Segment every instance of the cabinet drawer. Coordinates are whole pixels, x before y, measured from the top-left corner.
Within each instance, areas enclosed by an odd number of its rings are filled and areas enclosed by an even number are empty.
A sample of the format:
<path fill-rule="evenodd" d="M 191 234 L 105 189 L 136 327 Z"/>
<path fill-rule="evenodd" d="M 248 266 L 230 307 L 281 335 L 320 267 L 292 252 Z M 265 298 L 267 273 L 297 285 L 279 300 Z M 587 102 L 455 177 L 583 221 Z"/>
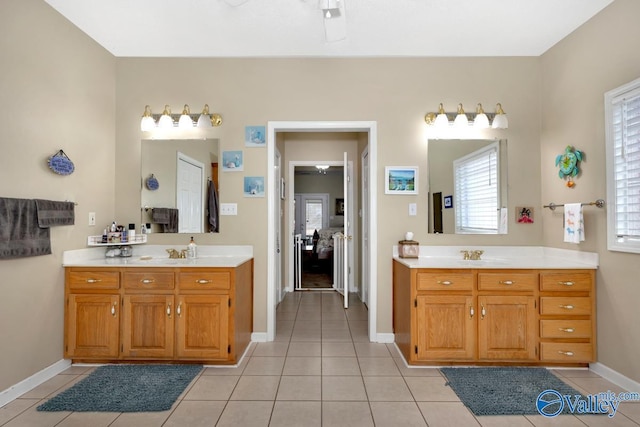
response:
<path fill-rule="evenodd" d="M 591 315 L 591 298 L 587 297 L 540 297 L 541 303 L 540 315 Z"/>
<path fill-rule="evenodd" d="M 68 283 L 70 288 L 75 290 L 80 289 L 119 289 L 119 271 L 92 271 L 94 270 L 80 271 L 75 271 L 70 271 L 68 275 Z"/>
<path fill-rule="evenodd" d="M 587 272 L 582 273 L 543 273 L 541 276 L 540 291 L 570 291 L 587 292 L 592 289 L 592 275 Z"/>
<path fill-rule="evenodd" d="M 593 361 L 593 347 L 591 343 L 541 343 L 541 361 L 575 362 L 584 362 Z"/>
<path fill-rule="evenodd" d="M 125 289 L 142 289 L 165 290 L 169 290 L 174 289 L 174 273 L 171 271 L 161 271 L 145 269 L 142 269 L 137 271 L 127 271 L 123 273 L 123 285 Z"/>
<path fill-rule="evenodd" d="M 190 272 L 180 272 L 178 276 L 179 285 L 181 290 L 213 290 L 228 289 L 230 288 L 231 276 L 229 271 L 210 272 L 201 272 L 194 271 Z"/>
<path fill-rule="evenodd" d="M 442 272 L 417 273 L 417 291 L 432 290 L 441 290 L 445 291 L 466 290 L 472 291 L 473 287 L 473 274 L 464 272 Z"/>
<path fill-rule="evenodd" d="M 540 329 L 541 338 L 591 338 L 592 334 L 591 324 L 591 320 L 580 320 L 568 319 L 566 320 L 541 320 Z"/>
<path fill-rule="evenodd" d="M 483 291 L 533 291 L 538 285 L 538 275 L 535 273 L 512 273 L 505 271 L 506 272 L 492 273 L 478 273 L 478 290 Z"/>

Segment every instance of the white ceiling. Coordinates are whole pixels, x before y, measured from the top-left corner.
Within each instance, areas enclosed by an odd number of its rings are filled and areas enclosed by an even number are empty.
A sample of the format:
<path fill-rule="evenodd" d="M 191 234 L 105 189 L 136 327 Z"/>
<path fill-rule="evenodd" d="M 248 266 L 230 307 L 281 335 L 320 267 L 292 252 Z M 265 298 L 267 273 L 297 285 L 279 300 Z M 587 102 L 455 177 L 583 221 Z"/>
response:
<path fill-rule="evenodd" d="M 344 16 L 325 22 L 318 0 L 44 0 L 115 56 L 122 57 L 372 57 L 395 56 L 423 57 L 442 56 L 539 56 L 614 0 L 343 0 Z M 338 41 L 326 42 L 325 23 L 330 38 L 343 38 Z"/>

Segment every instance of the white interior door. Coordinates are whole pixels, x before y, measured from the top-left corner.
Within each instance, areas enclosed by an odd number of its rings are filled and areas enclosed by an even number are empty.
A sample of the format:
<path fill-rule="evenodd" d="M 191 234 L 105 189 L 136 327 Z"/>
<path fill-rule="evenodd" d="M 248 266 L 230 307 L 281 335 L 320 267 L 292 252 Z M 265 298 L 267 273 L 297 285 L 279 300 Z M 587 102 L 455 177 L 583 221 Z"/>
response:
<path fill-rule="evenodd" d="M 345 220 L 343 226 L 343 233 L 344 237 L 342 241 L 343 246 L 342 277 L 342 281 L 344 285 L 343 296 L 345 310 L 349 305 L 349 279 L 350 267 L 349 256 L 350 242 L 352 241 L 351 228 L 351 215 L 349 215 L 351 207 L 350 205 L 351 201 L 350 187 L 350 175 L 347 152 L 344 152 L 343 157 L 343 183 L 344 205 Z"/>
<path fill-rule="evenodd" d="M 178 233 L 202 233 L 204 220 L 204 202 L 205 198 L 204 189 L 204 164 L 179 152 L 177 153 L 176 196 L 176 205 L 179 211 L 178 224 Z"/>
<path fill-rule="evenodd" d="M 281 161 L 281 153 L 276 149 L 275 152 L 275 172 L 277 185 L 271 190 L 276 193 L 275 198 L 278 206 L 277 210 L 278 214 L 274 216 L 275 224 L 275 252 L 276 274 L 276 301 L 280 302 L 282 300 L 283 292 L 282 269 L 282 222 L 283 214 L 282 205 L 283 187 Z"/>
<path fill-rule="evenodd" d="M 369 184 L 368 180 L 369 172 L 369 162 L 368 149 L 362 153 L 361 161 L 362 167 L 362 208 L 361 212 L 362 232 L 362 256 L 360 257 L 362 261 L 362 272 L 360 290 L 361 301 L 367 306 L 369 306 L 368 296 L 369 297 L 369 256 Z"/>

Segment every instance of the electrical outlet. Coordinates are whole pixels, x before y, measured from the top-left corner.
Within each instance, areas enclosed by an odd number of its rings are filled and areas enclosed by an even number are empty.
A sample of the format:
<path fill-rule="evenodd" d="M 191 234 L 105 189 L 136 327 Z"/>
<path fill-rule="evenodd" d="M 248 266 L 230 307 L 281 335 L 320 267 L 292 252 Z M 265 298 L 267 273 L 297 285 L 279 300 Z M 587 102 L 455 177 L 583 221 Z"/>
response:
<path fill-rule="evenodd" d="M 416 216 L 417 214 L 417 204 L 415 203 L 410 203 L 409 206 L 409 215 L 412 216 Z"/>
<path fill-rule="evenodd" d="M 91 226 L 95 226 L 96 224 L 96 213 L 94 212 L 90 212 L 89 215 L 88 225 Z"/>
<path fill-rule="evenodd" d="M 235 203 L 221 203 L 220 206 L 220 215 L 237 215 L 237 204 Z"/>

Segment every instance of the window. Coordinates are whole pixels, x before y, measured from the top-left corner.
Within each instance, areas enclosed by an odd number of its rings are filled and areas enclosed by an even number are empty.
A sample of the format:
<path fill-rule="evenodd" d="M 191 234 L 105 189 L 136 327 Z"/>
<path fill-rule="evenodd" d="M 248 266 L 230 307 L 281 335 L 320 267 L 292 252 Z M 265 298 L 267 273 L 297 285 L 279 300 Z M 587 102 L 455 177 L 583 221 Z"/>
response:
<path fill-rule="evenodd" d="M 498 208 L 499 204 L 498 195 L 498 168 L 499 146 L 496 142 L 454 161 L 454 191 L 455 197 L 454 204 L 456 233 L 477 233 L 498 234 Z"/>
<path fill-rule="evenodd" d="M 319 230 L 323 228 L 323 200 L 319 199 L 307 199 L 305 207 L 306 221 L 306 236 L 313 236 L 315 230 Z"/>
<path fill-rule="evenodd" d="M 607 188 L 608 210 L 607 220 L 608 250 L 640 253 L 640 78 L 630 83 L 605 93 L 605 109 L 607 168 Z"/>

